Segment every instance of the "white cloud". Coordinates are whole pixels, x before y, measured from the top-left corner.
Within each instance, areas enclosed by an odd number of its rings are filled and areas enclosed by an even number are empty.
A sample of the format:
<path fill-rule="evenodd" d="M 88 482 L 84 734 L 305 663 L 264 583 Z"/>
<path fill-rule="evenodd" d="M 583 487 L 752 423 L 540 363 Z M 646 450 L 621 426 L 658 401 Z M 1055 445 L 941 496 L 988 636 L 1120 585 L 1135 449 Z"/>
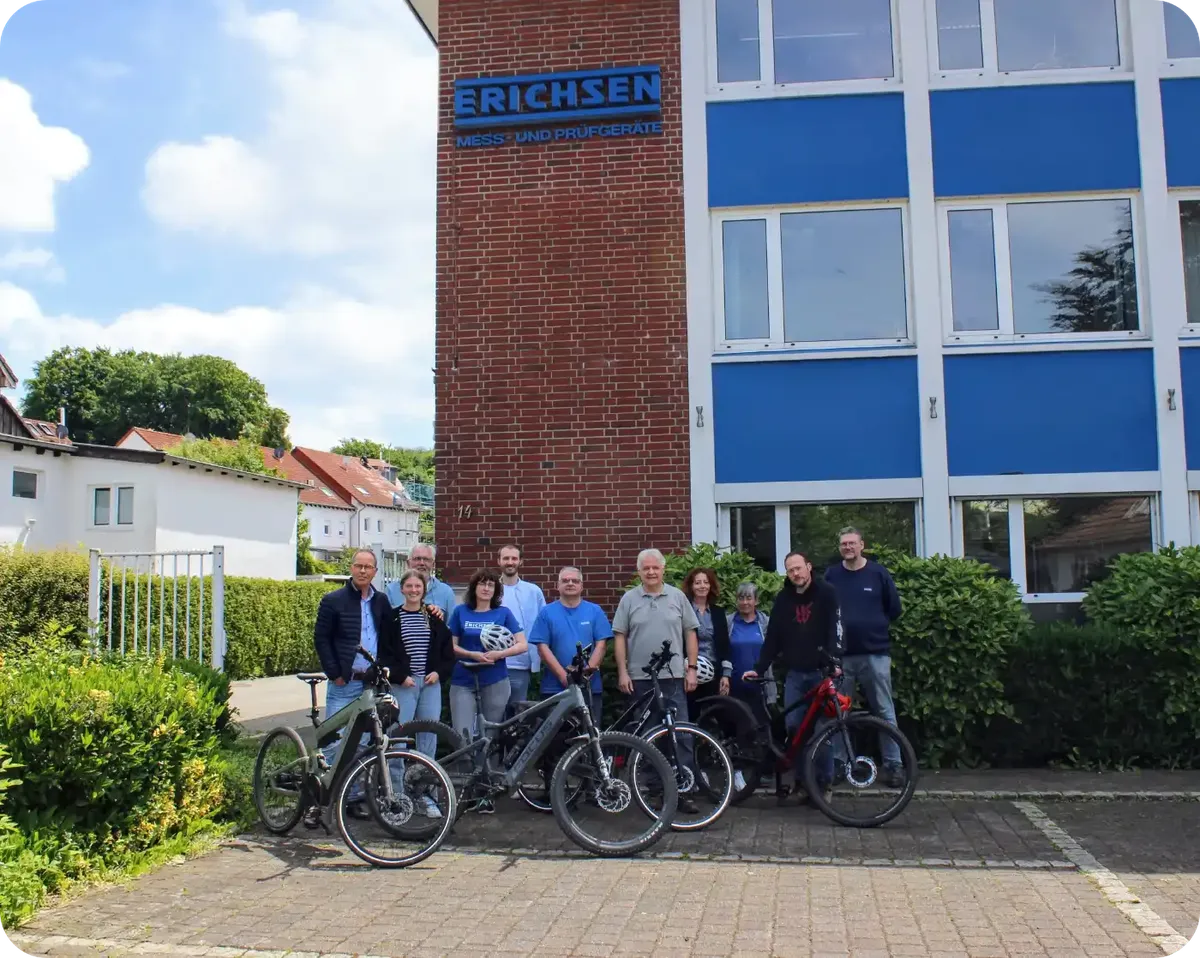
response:
<path fill-rule="evenodd" d="M 31 248 L 16 247 L 0 255 L 0 272 L 15 272 L 20 271 L 35 272 L 45 279 L 54 282 L 62 282 L 65 278 L 65 273 L 52 252 L 43 248 Z"/>
<path fill-rule="evenodd" d="M 0 282 L 0 337 L 6 357 L 22 380 L 32 375 L 34 363 L 61 346 L 126 348 L 190 354 L 211 353 L 230 359 L 266 385 L 272 402 L 286 409 L 292 417 L 291 437 L 298 444 L 325 449 L 347 435 L 381 437 L 396 443 L 431 445 L 433 410 L 431 380 L 432 328 L 414 311 L 373 305 L 318 288 L 303 289 L 280 309 L 247 306 L 213 314 L 173 304 L 131 311 L 107 323 L 90 318 L 45 315 L 32 293 L 11 283 Z"/>
<path fill-rule="evenodd" d="M 4 130 L 4 147 L 0 151 L 0 230 L 49 232 L 55 229 L 55 190 L 57 185 L 72 180 L 88 166 L 90 159 L 88 147 L 78 135 L 64 128 L 44 126 L 34 110 L 30 94 L 23 88 L 0 77 L 0 130 Z"/>

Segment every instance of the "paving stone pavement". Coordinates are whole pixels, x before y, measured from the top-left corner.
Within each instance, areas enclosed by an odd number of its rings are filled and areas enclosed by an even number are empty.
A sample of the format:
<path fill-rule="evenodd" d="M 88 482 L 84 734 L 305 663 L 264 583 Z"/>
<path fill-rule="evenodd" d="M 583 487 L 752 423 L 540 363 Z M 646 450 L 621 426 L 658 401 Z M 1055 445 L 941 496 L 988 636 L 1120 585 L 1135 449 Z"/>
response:
<path fill-rule="evenodd" d="M 675 835 L 658 846 L 659 858 L 601 860 L 570 855 L 550 816 L 539 816 L 504 798 L 495 816 L 466 815 L 446 848 L 417 867 L 398 871 L 372 870 L 322 834 L 299 831 L 281 840 L 248 835 L 198 859 L 170 865 L 122 887 L 97 890 L 44 913 L 13 936 L 27 953 L 37 955 L 262 956 L 293 951 L 303 955 L 452 956 L 635 958 L 811 958 L 837 955 L 861 958 L 913 955 L 1007 958 L 1018 955 L 1157 956 L 1165 952 L 1106 899 L 1011 802 L 918 802 L 885 829 L 858 831 L 833 827 L 812 810 L 761 805 L 733 810 L 706 835 Z M 1116 872 L 1144 886 L 1138 891 L 1192 932 L 1180 916 L 1200 916 L 1200 850 L 1195 803 L 1103 804 L 1046 805 L 1047 814 Z M 507 853 L 517 840 L 537 841 L 538 855 Z M 745 860 L 760 854 L 797 859 L 792 862 Z M 802 863 L 805 856 L 833 858 L 832 863 Z"/>

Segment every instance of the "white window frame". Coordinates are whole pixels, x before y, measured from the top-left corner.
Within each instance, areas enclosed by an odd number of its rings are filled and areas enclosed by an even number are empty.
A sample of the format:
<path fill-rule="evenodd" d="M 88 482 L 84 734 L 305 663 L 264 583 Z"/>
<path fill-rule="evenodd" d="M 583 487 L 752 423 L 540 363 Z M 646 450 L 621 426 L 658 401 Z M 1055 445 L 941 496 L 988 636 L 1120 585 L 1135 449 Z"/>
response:
<path fill-rule="evenodd" d="M 1151 324 L 1146 293 L 1144 218 L 1141 212 L 1138 194 L 1129 192 L 1105 192 L 1073 194 L 1039 194 L 984 198 L 976 201 L 956 198 L 938 203 L 938 245 L 943 337 L 946 344 L 1013 343 L 1052 344 L 1087 342 L 1138 341 L 1151 338 Z M 1127 200 L 1131 204 L 1139 329 L 1130 331 L 1016 333 L 1014 327 L 1010 242 L 1007 209 L 1008 205 L 1089 201 L 1095 200 Z M 950 212 L 986 210 L 992 211 L 999 325 L 998 330 L 958 331 L 954 329 L 949 222 Z"/>
<path fill-rule="evenodd" d="M 781 350 L 829 351 L 850 348 L 880 349 L 915 346 L 915 337 L 911 218 L 907 200 L 827 204 L 810 204 L 780 207 L 742 207 L 735 209 L 714 210 L 711 215 L 712 233 L 715 333 L 716 353 L 727 353 Z M 785 339 L 781 216 L 795 213 L 846 212 L 881 209 L 900 210 L 901 221 L 907 333 L 905 337 L 854 340 L 790 341 Z M 767 291 L 769 338 L 727 339 L 725 321 L 723 226 L 726 221 L 757 220 L 766 219 L 767 267 Z"/>
<path fill-rule="evenodd" d="M 329 536 L 331 532 L 331 524 L 328 522 L 323 522 L 323 535 Z"/>
<path fill-rule="evenodd" d="M 926 0 L 927 39 L 932 86 L 937 87 L 991 86 L 1068 83 L 1109 79 L 1113 80 L 1128 79 L 1133 73 L 1132 54 L 1129 24 L 1130 0 L 1115 0 L 1119 66 L 1093 67 L 1000 72 L 998 66 L 998 45 L 995 12 L 995 0 L 979 0 L 984 67 L 952 70 L 940 70 L 936 0 Z M 1165 31 L 1160 29 L 1163 34 L 1163 47 L 1165 53 Z M 1145 0 L 1133 0 L 1138 4 Z"/>
<path fill-rule="evenodd" d="M 892 91 L 901 87 L 903 74 L 899 33 L 899 0 L 891 0 L 889 7 L 892 43 L 893 77 L 781 83 L 774 83 L 773 0 L 758 0 L 759 32 L 760 80 L 718 83 L 716 0 L 704 0 L 707 38 L 706 47 L 708 98 L 712 100 L 762 98 L 777 96 L 818 96 L 836 94 Z"/>
<path fill-rule="evenodd" d="M 1180 260 L 1180 278 L 1184 283 L 1184 305 L 1186 310 L 1186 265 L 1183 258 L 1184 254 L 1181 216 L 1182 216 L 1181 204 L 1185 202 L 1200 202 L 1200 188 L 1170 190 L 1173 212 L 1172 223 L 1178 243 L 1178 249 Z M 1194 323 L 1185 323 L 1182 328 L 1183 334 L 1191 336 L 1200 335 L 1200 322 Z M 1196 62 L 1200 65 L 1200 57 Z"/>
<path fill-rule="evenodd" d="M 39 501 L 42 497 L 44 475 L 43 471 L 26 468 L 13 467 L 10 485 L 10 498 L 28 502 Z M 15 492 L 16 476 L 18 474 L 33 476 L 35 485 L 33 497 L 17 496 Z"/>
<path fill-rule="evenodd" d="M 1200 57 L 1171 58 L 1168 53 L 1167 45 L 1165 4 L 1160 2 L 1155 5 L 1157 8 L 1154 14 L 1157 27 L 1155 31 L 1158 39 L 1158 48 L 1161 67 L 1161 73 L 1162 77 L 1187 76 L 1200 76 Z"/>
<path fill-rule="evenodd" d="M 89 506 L 88 529 L 125 531 L 134 529 L 136 525 L 136 486 L 130 483 L 102 483 L 88 487 Z M 106 489 L 109 493 L 109 522 L 99 524 L 96 519 L 96 492 Z M 130 510 L 134 513 L 129 522 L 123 523 L 119 521 L 120 514 L 119 505 L 121 490 L 130 490 L 133 498 Z"/>
<path fill-rule="evenodd" d="M 1128 491 L 1110 492 L 1064 493 L 1048 493 L 1043 495 L 1007 494 L 957 496 L 952 500 L 952 539 L 955 556 L 965 556 L 965 525 L 963 505 L 967 501 L 1007 501 L 1008 511 L 1011 580 L 1017 587 L 1023 601 L 1030 604 L 1079 603 L 1085 598 L 1087 592 L 1051 593 L 1032 593 L 1027 591 L 1027 567 L 1023 504 L 1025 499 L 1104 498 L 1150 498 L 1151 546 L 1155 552 L 1161 547 L 1161 500 L 1159 491 L 1132 492 Z"/>

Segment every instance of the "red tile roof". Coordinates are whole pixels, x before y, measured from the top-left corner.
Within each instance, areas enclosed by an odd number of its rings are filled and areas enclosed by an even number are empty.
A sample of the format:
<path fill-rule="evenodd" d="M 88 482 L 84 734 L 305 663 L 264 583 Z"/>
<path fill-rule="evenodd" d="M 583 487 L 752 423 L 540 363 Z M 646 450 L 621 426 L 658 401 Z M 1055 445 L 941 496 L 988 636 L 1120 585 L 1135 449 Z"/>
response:
<path fill-rule="evenodd" d="M 119 447 L 123 446 L 128 438 L 135 434 L 141 438 L 155 450 L 162 451 L 175 447 L 185 441 L 185 437 L 181 435 L 153 430 L 140 427 L 132 427 L 126 433 L 115 445 Z"/>
<path fill-rule="evenodd" d="M 67 446 L 73 445 L 69 438 L 59 438 L 57 433 L 58 423 L 23 417 L 23 421 L 31 431 L 34 437 L 41 441 Z"/>
<path fill-rule="evenodd" d="M 393 495 L 402 496 L 402 491 L 372 469 L 364 465 L 356 458 L 297 446 L 294 451 L 296 458 L 315 475 L 324 480 L 343 498 L 385 508 L 403 508 L 394 504 Z"/>

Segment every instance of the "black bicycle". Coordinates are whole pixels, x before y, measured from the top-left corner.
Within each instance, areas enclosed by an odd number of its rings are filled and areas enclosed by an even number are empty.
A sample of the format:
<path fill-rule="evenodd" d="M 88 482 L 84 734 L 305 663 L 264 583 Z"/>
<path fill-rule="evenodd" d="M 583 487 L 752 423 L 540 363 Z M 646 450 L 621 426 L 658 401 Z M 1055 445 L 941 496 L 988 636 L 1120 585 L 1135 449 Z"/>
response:
<path fill-rule="evenodd" d="M 659 750 L 644 739 L 625 732 L 600 731 L 593 722 L 584 688 L 592 673 L 585 650 L 579 645 L 568 674 L 567 689 L 538 703 L 524 703 L 515 715 L 495 724 L 483 717 L 476 673 L 476 718 L 469 742 L 446 724 L 431 720 L 414 720 L 397 727 L 397 733 L 411 739 L 426 733 L 436 737 L 436 758 L 457 788 L 458 816 L 501 795 L 517 793 L 526 772 L 531 770 L 563 731 L 566 750 L 557 757 L 549 783 L 549 802 L 558 825 L 571 840 L 597 856 L 631 856 L 652 846 L 666 834 L 677 813 L 678 792 L 672 766 Z M 627 825 L 632 819 L 635 830 L 632 837 L 612 838 L 607 827 Z"/>
<path fill-rule="evenodd" d="M 733 764 L 719 739 L 694 723 L 678 721 L 676 704 L 667 700 L 659 681 L 659 673 L 668 669 L 676 656 L 669 641 L 664 641 L 661 650 L 653 655 L 643 670 L 653 686 L 635 699 L 607 730 L 632 734 L 655 745 L 675 770 L 679 810 L 671 827 L 678 831 L 698 831 L 714 823 L 730 805 L 733 795 Z M 556 756 L 553 746 L 542 759 L 535 781 L 522 783 L 517 793 L 531 808 L 549 813 L 548 786 Z M 576 801 L 583 786 L 577 785 L 569 798 Z M 618 762 L 624 761 L 623 756 L 616 756 Z M 562 745 L 556 742 L 560 755 Z"/>

